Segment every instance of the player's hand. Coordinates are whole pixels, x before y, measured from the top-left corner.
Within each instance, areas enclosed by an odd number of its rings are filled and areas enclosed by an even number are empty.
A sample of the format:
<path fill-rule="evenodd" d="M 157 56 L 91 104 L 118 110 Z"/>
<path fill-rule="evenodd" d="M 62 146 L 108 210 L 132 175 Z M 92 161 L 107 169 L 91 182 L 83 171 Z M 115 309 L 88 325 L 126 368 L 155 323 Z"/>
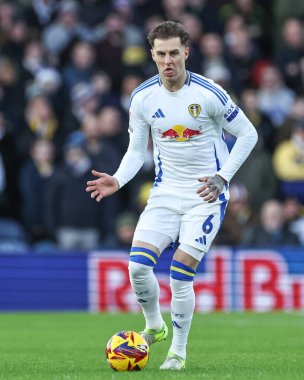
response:
<path fill-rule="evenodd" d="M 198 193 L 201 198 L 202 196 L 205 202 L 211 203 L 215 202 L 218 198 L 219 196 L 222 192 L 226 182 L 221 176 L 217 175 L 214 175 L 216 176 L 199 178 L 199 182 L 201 182 L 205 184 L 197 190 L 197 195 Z"/>
<path fill-rule="evenodd" d="M 96 199 L 97 202 L 100 202 L 102 198 L 106 197 L 113 194 L 114 193 L 119 190 L 119 184 L 116 178 L 105 173 L 97 172 L 99 171 L 92 170 L 92 173 L 95 177 L 99 178 L 98 179 L 90 181 L 87 182 L 86 192 L 91 192 L 91 197 L 92 199 Z"/>

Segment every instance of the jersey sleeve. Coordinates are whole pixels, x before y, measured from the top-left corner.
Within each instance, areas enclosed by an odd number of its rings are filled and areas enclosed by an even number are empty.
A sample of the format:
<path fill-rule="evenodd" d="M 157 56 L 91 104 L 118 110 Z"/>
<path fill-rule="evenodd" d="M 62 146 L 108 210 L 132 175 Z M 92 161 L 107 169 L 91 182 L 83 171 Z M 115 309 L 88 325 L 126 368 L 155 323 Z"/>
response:
<path fill-rule="evenodd" d="M 256 130 L 252 123 L 249 120 L 241 109 L 232 101 L 230 97 L 225 91 L 221 89 L 225 97 L 223 101 L 211 98 L 209 106 L 210 114 L 220 128 L 218 133 L 221 133 L 222 129 L 226 130 L 237 138 L 236 143 L 231 151 L 227 160 L 217 174 L 219 175 L 229 182 L 240 167 L 244 162 L 252 150 L 256 143 L 258 138 Z"/>
<path fill-rule="evenodd" d="M 134 97 L 130 107 L 129 118 L 129 145 L 126 153 L 123 158 L 117 171 L 113 176 L 117 179 L 120 188 L 128 182 L 135 176 L 142 166 L 144 162 L 148 144 L 149 134 L 149 129 L 150 127 L 145 120 L 143 116 L 143 106 L 140 97 Z"/>

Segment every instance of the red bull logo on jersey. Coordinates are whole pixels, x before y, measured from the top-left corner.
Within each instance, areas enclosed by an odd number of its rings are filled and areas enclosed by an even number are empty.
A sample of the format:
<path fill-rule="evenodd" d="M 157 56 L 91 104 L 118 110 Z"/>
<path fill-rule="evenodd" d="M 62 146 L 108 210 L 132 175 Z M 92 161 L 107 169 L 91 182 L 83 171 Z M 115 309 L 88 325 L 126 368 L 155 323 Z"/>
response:
<path fill-rule="evenodd" d="M 203 132 L 201 131 L 202 127 L 199 127 L 199 130 L 197 130 L 191 129 L 181 125 L 175 125 L 170 129 L 166 131 L 162 132 L 159 130 L 160 133 L 162 138 L 172 139 L 183 142 L 188 140 L 195 136 L 201 135 Z"/>

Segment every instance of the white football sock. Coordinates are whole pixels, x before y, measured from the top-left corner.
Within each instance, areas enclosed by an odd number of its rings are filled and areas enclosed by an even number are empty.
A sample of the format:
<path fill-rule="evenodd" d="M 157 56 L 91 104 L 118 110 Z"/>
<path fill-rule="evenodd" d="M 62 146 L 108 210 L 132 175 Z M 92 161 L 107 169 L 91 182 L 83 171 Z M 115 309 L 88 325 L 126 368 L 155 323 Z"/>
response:
<path fill-rule="evenodd" d="M 194 310 L 195 306 L 195 296 L 193 286 L 193 281 L 183 281 L 177 280 L 170 278 L 170 282 L 172 294 L 171 309 L 171 315 L 173 327 L 173 336 L 172 343 L 170 349 L 171 352 L 185 359 L 186 359 L 186 347 L 189 333 Z"/>
<path fill-rule="evenodd" d="M 136 262 L 130 261 L 129 264 L 129 272 L 131 285 L 137 299 L 141 305 L 146 322 L 146 329 L 153 329 L 158 331 L 162 329 L 164 322 L 160 311 L 159 298 L 159 293 L 160 293 L 158 281 L 153 271 L 153 268 Z"/>

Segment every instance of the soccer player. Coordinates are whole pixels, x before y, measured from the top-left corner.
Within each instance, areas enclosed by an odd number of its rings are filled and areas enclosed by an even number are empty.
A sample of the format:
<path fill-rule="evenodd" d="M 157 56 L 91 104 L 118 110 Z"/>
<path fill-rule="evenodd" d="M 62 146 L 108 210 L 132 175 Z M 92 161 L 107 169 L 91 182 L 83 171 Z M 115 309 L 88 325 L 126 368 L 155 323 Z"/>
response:
<path fill-rule="evenodd" d="M 156 176 L 146 207 L 141 215 L 135 232 L 129 260 L 129 271 L 131 284 L 136 297 L 142 308 L 146 323 L 145 329 L 141 333 L 149 345 L 167 339 L 168 329 L 162 317 L 159 304 L 159 285 L 153 271 L 159 256 L 168 245 L 178 239 L 179 246 L 174 255 L 170 269 L 170 284 L 172 293 L 171 310 L 173 329 L 173 338 L 167 357 L 159 369 L 178 370 L 185 368 L 187 340 L 195 306 L 195 297 L 193 283 L 197 266 L 209 248 L 222 222 L 229 197 L 228 185 L 231 179 L 247 157 L 257 141 L 257 134 L 255 128 L 239 108 L 230 98 L 223 88 L 203 76 L 187 71 L 185 65 L 189 52 L 189 35 L 181 24 L 165 20 L 157 26 L 147 35 L 151 46 L 152 58 L 156 64 L 159 74 L 146 81 L 134 90 L 131 99 L 129 129 L 130 140 L 128 149 L 117 171 L 113 176 L 95 171 L 91 172 L 98 178 L 88 182 L 86 191 L 91 192 L 91 197 L 97 201 L 116 192 L 135 176 L 143 164 L 150 130 L 153 139 Z M 235 144 L 229 155 L 226 144 L 223 129 L 238 137 Z"/>

